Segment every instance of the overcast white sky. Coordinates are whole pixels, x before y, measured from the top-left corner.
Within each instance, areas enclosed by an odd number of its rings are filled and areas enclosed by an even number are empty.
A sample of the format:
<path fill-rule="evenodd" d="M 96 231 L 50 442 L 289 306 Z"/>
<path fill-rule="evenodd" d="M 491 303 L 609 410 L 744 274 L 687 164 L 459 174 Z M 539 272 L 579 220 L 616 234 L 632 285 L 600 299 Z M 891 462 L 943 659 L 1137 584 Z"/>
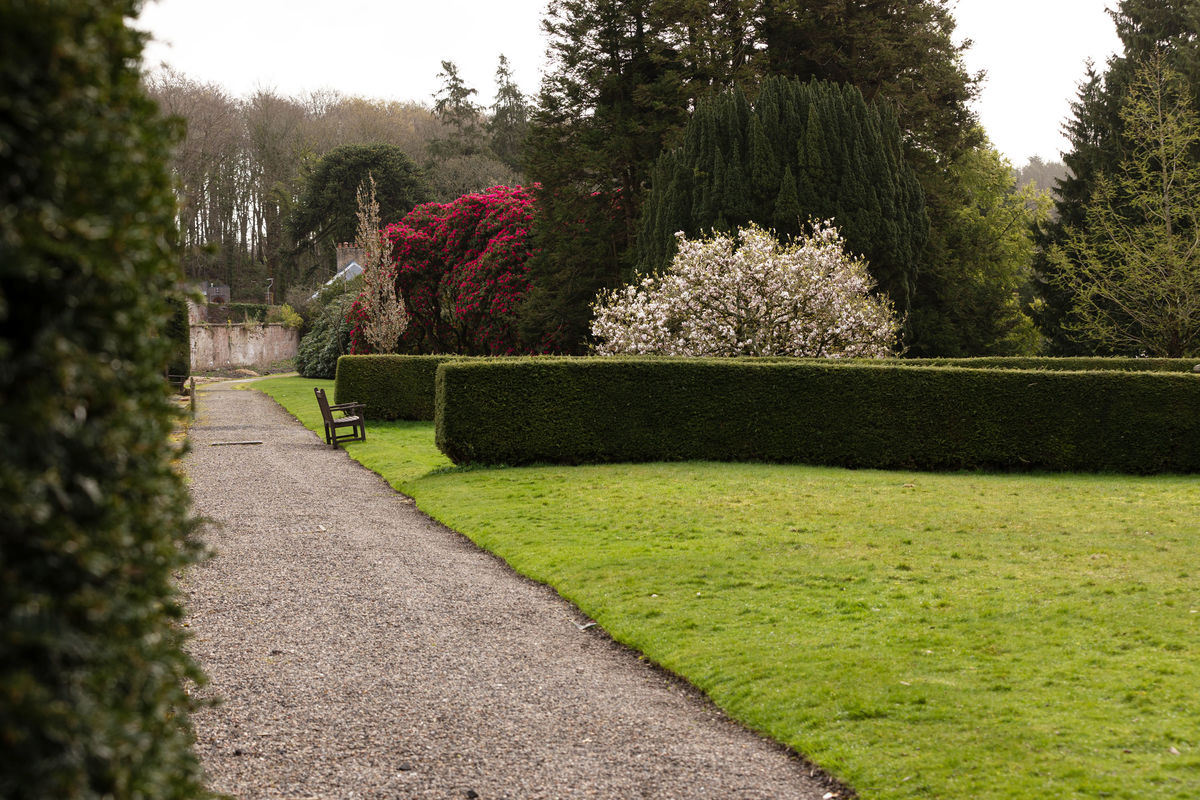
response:
<path fill-rule="evenodd" d="M 220 84 L 237 96 L 265 87 L 290 96 L 324 88 L 377 99 L 430 101 L 440 84 L 437 77 L 442 59 L 454 61 L 467 84 L 479 90 L 478 100 L 485 105 L 492 102 L 495 69 L 501 52 L 508 57 L 517 82 L 528 95 L 536 93 L 544 61 L 544 41 L 538 24 L 548 0 L 188 0 L 153 0 L 146 5 L 138 25 L 155 37 L 145 53 L 148 66 L 166 62 L 194 79 Z M 959 36 L 975 42 L 966 57 L 969 70 L 988 72 L 977 110 L 995 145 L 1019 167 L 1032 155 L 1055 161 L 1066 144 L 1059 131 L 1089 57 L 1101 65 L 1120 45 L 1105 8 L 1116 0 L 959 0 L 955 9 Z"/>

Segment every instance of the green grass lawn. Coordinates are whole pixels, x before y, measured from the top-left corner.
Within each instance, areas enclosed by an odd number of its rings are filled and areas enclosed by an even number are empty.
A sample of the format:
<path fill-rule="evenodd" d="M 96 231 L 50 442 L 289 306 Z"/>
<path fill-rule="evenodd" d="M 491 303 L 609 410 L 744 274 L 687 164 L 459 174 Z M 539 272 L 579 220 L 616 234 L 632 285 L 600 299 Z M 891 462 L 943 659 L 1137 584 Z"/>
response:
<path fill-rule="evenodd" d="M 420 508 L 571 600 L 611 634 L 702 689 L 732 716 L 792 747 L 847 782 L 864 798 L 1200 798 L 1200 478 L 1181 476 L 927 474 L 755 464 L 685 463 L 457 470 L 434 448 L 432 423 L 372 424 L 367 442 L 349 445 L 349 453 L 415 499 Z M 311 387 L 321 382 L 285 377 L 256 383 L 311 428 L 321 429 Z"/>

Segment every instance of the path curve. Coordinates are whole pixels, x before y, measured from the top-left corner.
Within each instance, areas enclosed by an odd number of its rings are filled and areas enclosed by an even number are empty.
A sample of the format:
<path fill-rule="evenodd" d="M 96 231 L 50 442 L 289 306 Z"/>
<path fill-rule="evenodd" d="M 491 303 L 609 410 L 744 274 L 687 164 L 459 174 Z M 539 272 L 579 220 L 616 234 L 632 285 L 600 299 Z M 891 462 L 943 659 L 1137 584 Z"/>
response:
<path fill-rule="evenodd" d="M 196 713 L 197 746 L 214 790 L 243 798 L 693 798 L 814 800 L 841 792 L 798 758 L 732 723 L 696 691 L 645 663 L 594 627 L 580 631 L 580 612 L 547 588 L 528 581 L 460 535 L 431 520 L 377 476 L 325 444 L 264 395 L 217 383 L 201 391 L 186 466 L 197 512 L 213 520 L 204 537 L 217 555 L 184 577 L 191 651 L 211 679 L 201 694 L 222 699 L 219 706 Z M 213 442 L 261 440 L 261 445 L 212 446 Z"/>

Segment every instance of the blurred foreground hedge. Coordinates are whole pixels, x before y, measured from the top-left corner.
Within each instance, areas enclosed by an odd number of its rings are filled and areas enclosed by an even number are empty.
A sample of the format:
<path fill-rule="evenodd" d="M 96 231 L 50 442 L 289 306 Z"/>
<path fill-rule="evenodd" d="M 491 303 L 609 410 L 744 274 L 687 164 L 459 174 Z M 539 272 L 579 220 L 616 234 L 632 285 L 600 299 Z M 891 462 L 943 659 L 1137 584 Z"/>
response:
<path fill-rule="evenodd" d="M 192 751 L 186 683 L 201 676 L 184 652 L 176 622 L 181 612 L 172 574 L 196 558 L 185 486 L 172 467 L 173 449 L 168 440 L 174 418 L 162 373 L 171 355 L 169 299 L 179 280 L 172 251 L 173 193 L 165 164 L 173 135 L 138 85 L 142 37 L 126 26 L 141 4 L 92 0 L 13 0 L 0 16 L 0 384 L 0 798 L 186 798 L 204 796 L 198 762 Z"/>

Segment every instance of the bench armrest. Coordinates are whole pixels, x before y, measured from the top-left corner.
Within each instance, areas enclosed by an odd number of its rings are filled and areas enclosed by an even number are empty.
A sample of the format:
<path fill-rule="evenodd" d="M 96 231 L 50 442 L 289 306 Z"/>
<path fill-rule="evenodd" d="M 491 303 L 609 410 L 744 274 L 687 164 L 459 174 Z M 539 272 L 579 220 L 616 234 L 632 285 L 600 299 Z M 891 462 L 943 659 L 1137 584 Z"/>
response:
<path fill-rule="evenodd" d="M 359 403 L 345 403 L 343 404 L 335 404 L 329 406 L 330 411 L 347 411 L 357 409 L 365 409 L 365 404 Z"/>

